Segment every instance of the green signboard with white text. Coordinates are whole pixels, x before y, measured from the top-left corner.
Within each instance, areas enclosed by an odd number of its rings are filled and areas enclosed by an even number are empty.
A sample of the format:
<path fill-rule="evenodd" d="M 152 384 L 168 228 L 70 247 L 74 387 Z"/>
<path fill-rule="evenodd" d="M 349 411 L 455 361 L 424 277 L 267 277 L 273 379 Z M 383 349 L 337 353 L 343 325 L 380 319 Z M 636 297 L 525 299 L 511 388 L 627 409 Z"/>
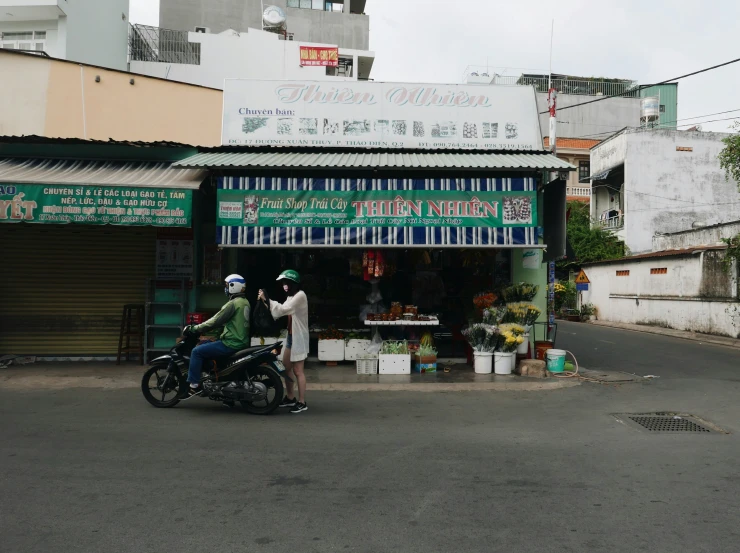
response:
<path fill-rule="evenodd" d="M 57 224 L 64 223 L 175 227 L 190 227 L 192 220 L 192 190 L 133 187 L 80 185 L 4 184 L 0 184 L 0 223 L 14 223 L 23 222 Z"/>
<path fill-rule="evenodd" d="M 219 189 L 218 193 L 217 222 L 220 226 L 288 227 L 458 227 L 536 227 L 536 192 L 514 191 L 503 192 L 414 190 L 378 191 L 292 191 Z"/>

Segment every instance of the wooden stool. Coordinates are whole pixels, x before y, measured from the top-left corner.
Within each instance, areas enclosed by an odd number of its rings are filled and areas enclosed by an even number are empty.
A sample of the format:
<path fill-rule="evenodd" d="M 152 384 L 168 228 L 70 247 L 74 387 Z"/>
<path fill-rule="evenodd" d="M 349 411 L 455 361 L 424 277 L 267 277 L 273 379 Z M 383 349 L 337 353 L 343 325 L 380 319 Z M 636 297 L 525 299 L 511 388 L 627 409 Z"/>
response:
<path fill-rule="evenodd" d="M 145 361 L 144 356 L 144 310 L 145 308 L 143 304 L 124 304 L 120 330 L 117 360 L 116 364 L 120 366 L 122 354 L 125 354 L 125 360 L 130 362 L 130 353 L 137 353 L 139 356 L 139 362 L 143 365 Z"/>

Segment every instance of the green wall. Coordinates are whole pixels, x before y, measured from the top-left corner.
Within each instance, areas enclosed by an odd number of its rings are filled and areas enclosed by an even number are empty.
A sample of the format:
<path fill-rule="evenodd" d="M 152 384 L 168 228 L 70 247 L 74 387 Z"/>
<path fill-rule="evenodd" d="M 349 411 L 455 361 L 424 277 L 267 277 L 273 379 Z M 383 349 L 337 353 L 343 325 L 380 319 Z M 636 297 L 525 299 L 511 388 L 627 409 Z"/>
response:
<path fill-rule="evenodd" d="M 642 98 L 652 96 L 660 97 L 660 105 L 664 105 L 664 112 L 660 113 L 659 126 L 662 128 L 676 128 L 677 122 L 677 92 L 678 84 L 668 84 L 652 86 L 641 90 L 640 95 Z"/>

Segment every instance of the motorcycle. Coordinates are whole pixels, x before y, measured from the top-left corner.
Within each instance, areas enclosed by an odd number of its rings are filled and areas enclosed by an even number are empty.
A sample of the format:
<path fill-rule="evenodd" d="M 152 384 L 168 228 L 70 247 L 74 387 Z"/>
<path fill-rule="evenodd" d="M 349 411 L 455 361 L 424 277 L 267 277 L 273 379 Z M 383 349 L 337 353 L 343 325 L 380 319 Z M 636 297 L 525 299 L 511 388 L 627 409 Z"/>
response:
<path fill-rule="evenodd" d="M 247 348 L 228 357 L 215 360 L 206 364 L 201 382 L 203 389 L 201 396 L 214 401 L 219 401 L 230 407 L 234 407 L 237 400 L 246 411 L 252 414 L 266 415 L 271 413 L 278 407 L 284 396 L 284 387 L 281 377 L 291 381 L 285 374 L 286 370 L 283 364 L 277 359 L 276 351 L 281 351 L 282 341 L 275 344 Z M 164 408 L 173 407 L 187 397 L 188 387 L 187 377 L 191 352 L 199 343 L 199 334 L 189 334 L 179 338 L 169 353 L 152 360 L 143 376 L 141 386 L 144 397 L 153 407 Z"/>

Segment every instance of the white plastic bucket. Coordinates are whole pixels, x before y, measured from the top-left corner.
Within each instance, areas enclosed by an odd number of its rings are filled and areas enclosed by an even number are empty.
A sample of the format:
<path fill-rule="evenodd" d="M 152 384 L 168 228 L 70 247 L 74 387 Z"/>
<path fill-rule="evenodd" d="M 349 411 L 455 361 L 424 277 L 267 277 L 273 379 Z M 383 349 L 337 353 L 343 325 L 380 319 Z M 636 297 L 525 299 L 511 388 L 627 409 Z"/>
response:
<path fill-rule="evenodd" d="M 524 334 L 523 333 L 524 342 L 518 346 L 517 351 L 518 354 L 525 355 L 528 353 L 529 349 L 530 342 L 529 341 L 529 334 L 528 332 Z"/>
<path fill-rule="evenodd" d="M 480 374 L 491 374 L 493 366 L 493 353 L 479 352 L 474 352 L 474 367 L 475 373 Z"/>
<path fill-rule="evenodd" d="M 511 374 L 513 369 L 512 364 L 512 360 L 515 360 L 515 355 L 512 351 L 511 353 L 505 352 L 495 352 L 495 374 L 506 375 Z"/>

